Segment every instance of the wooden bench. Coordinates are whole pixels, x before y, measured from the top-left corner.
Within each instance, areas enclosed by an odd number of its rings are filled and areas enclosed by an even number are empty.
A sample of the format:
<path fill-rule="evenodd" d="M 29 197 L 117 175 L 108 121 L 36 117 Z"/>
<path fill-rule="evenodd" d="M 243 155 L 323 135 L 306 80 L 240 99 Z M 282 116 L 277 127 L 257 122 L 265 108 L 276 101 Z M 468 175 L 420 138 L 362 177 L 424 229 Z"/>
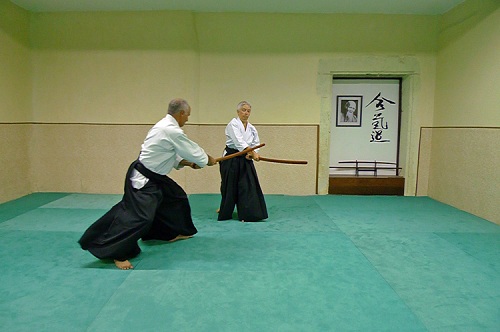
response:
<path fill-rule="evenodd" d="M 329 182 L 329 194 L 362 195 L 393 195 L 404 196 L 404 187 L 405 181 L 404 177 L 398 175 L 401 168 L 394 162 L 376 161 L 364 161 L 354 160 L 352 161 L 339 161 L 339 164 L 346 164 L 350 166 L 330 166 L 330 168 L 349 169 L 356 171 L 354 175 L 336 174 L 330 175 Z M 394 170 L 395 175 L 379 175 L 379 170 Z M 360 175 L 364 173 L 373 173 L 370 175 Z"/>

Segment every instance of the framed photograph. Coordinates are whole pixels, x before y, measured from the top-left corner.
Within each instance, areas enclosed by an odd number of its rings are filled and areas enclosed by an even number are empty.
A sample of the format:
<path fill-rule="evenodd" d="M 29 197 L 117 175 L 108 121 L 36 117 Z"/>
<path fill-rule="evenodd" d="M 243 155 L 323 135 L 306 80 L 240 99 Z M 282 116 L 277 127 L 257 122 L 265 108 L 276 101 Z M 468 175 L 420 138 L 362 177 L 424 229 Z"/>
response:
<path fill-rule="evenodd" d="M 362 96 L 337 96 L 336 121 L 336 127 L 361 127 L 362 111 Z"/>

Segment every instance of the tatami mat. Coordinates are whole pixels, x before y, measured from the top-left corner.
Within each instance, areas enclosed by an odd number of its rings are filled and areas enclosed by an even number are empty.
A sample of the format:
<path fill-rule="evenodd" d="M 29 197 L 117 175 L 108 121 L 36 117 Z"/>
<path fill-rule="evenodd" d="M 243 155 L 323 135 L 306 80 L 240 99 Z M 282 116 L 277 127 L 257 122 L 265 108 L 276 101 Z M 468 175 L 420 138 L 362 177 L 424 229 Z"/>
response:
<path fill-rule="evenodd" d="M 121 195 L 104 195 L 49 193 L 31 195 L 0 205 L 0 257 L 2 264 L 0 290 L 0 331 L 309 331 L 497 331 L 500 324 L 500 226 L 425 197 L 359 196 L 300 196 L 266 195 L 269 217 L 266 222 L 244 223 L 234 220 L 220 222 L 216 220 L 220 195 L 190 195 L 193 219 L 199 233 L 192 239 L 170 243 L 155 241 L 139 242 L 143 252 L 133 260 L 134 270 L 120 271 L 109 261 L 100 261 L 79 247 L 77 241 L 87 227 L 121 199 Z"/>

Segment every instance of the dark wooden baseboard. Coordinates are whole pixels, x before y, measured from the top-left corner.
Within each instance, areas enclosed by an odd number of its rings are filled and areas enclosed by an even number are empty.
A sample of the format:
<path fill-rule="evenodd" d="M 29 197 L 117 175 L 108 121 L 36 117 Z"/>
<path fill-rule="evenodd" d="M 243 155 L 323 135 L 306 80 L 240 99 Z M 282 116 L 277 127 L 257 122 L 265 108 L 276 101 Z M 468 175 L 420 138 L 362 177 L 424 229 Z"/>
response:
<path fill-rule="evenodd" d="M 398 176 L 351 176 L 337 175 L 333 176 L 331 175 L 329 179 L 329 188 L 328 193 L 331 194 L 360 195 L 391 195 L 404 196 L 404 189 L 405 181 L 404 177 Z"/>

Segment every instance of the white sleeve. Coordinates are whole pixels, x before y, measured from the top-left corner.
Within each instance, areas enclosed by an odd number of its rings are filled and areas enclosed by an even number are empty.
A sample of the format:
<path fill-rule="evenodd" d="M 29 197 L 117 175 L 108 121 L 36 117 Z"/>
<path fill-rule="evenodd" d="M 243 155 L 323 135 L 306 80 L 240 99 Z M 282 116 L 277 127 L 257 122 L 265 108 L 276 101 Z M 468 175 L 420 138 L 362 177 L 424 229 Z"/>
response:
<path fill-rule="evenodd" d="M 176 161 L 177 167 L 180 160 L 184 159 L 188 161 L 196 164 L 202 168 L 207 165 L 208 161 L 208 157 L 204 150 L 196 143 L 192 141 L 183 133 L 179 133 L 179 135 L 172 139 L 175 150 L 177 154 Z"/>

